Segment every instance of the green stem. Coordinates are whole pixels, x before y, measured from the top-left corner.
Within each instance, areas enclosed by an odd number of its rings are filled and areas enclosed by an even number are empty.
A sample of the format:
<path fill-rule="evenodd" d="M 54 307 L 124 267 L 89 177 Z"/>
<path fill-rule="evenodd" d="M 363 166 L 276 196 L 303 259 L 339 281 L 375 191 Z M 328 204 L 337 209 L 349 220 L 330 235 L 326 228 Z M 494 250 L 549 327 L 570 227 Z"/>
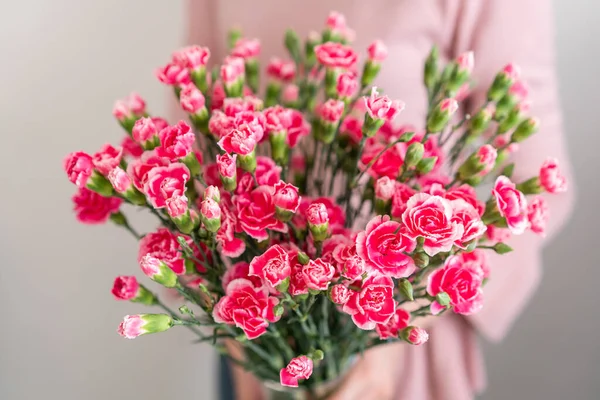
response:
<path fill-rule="evenodd" d="M 170 308 L 163 303 L 155 296 L 155 304 L 159 307 L 163 309 L 165 311 L 175 319 L 181 321 L 179 317 L 175 312 L 175 311 Z M 192 325 L 196 325 L 198 324 L 189 325 L 181 324 L 185 326 L 189 329 L 189 330 L 196 334 L 200 339 L 200 340 L 204 340 L 205 336 L 194 326 Z"/>

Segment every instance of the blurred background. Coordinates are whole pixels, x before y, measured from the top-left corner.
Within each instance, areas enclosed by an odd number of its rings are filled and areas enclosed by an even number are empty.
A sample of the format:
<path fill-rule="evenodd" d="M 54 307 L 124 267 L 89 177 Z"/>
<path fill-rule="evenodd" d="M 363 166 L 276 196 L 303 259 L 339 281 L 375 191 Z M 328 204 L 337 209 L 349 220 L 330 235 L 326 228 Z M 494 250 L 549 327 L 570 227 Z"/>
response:
<path fill-rule="evenodd" d="M 69 197 L 75 188 L 66 180 L 60 164 L 65 154 L 75 149 L 94 150 L 107 141 L 118 143 L 123 133 L 110 114 L 114 100 L 136 90 L 145 97 L 153 114 L 167 114 L 167 90 L 152 76 L 153 67 L 160 65 L 184 42 L 185 1 L 107 0 L 91 2 L 32 0 L 20 2 L 3 1 L 0 5 L 0 113 L 2 117 L 0 179 L 0 399 L 13 400 L 47 399 L 88 400 L 139 398 L 155 400 L 178 396 L 188 399 L 215 399 L 215 352 L 208 346 L 189 345 L 192 338 L 184 329 L 175 329 L 167 335 L 151 335 L 135 341 L 123 340 L 114 332 L 123 315 L 139 310 L 138 306 L 113 301 L 109 291 L 115 275 L 135 271 L 137 247 L 128 233 L 110 225 L 94 227 L 79 225 L 72 214 Z M 600 399 L 600 346 L 596 336 L 600 326 L 597 310 L 597 283 L 600 279 L 597 239 L 599 225 L 597 156 L 600 145 L 598 104 L 600 89 L 600 6 L 584 0 L 555 1 L 559 78 L 568 144 L 577 179 L 578 201 L 573 217 L 565 229 L 544 251 L 544 276 L 541 287 L 504 342 L 497 345 L 484 344 L 490 385 L 481 399 Z M 133 214 L 133 222 L 143 230 L 152 228 L 152 219 L 142 214 Z"/>

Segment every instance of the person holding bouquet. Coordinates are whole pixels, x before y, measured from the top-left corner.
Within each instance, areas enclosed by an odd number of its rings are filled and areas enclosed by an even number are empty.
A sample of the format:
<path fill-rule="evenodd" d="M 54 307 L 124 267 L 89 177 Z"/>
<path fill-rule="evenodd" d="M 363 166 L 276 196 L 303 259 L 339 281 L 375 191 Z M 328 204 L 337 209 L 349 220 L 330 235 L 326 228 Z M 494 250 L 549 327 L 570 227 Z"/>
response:
<path fill-rule="evenodd" d="M 475 51 L 476 61 L 472 74 L 477 86 L 470 95 L 472 108 L 462 111 L 468 113 L 485 101 L 485 90 L 494 78 L 496 72 L 506 61 L 513 61 L 523 68 L 522 80 L 529 85 L 515 89 L 524 107 L 531 104 L 531 111 L 543 121 L 540 132 L 521 146 L 513 156 L 517 166 L 513 176 L 520 178 L 535 175 L 546 154 L 561 159 L 564 175 L 570 176 L 562 127 L 554 61 L 552 17 L 550 0 L 429 1 L 338 1 L 328 2 L 308 0 L 283 2 L 272 0 L 214 2 L 194 0 L 189 2 L 187 17 L 190 43 L 203 43 L 211 48 L 216 59 L 221 59 L 227 52 L 222 40 L 230 23 L 244 27 L 244 34 L 262 39 L 262 55 L 282 54 L 281 33 L 290 26 L 304 34 L 331 9 L 336 9 L 345 15 L 359 35 L 353 45 L 365 49 L 370 38 L 377 37 L 387 45 L 388 54 L 376 83 L 384 87 L 388 95 L 401 97 L 408 105 L 398 119 L 403 123 L 419 124 L 426 116 L 427 94 L 422 86 L 422 65 L 432 45 L 439 45 L 440 59 L 451 60 L 468 51 Z M 501 340 L 538 285 L 541 273 L 541 251 L 544 244 L 558 232 L 572 209 L 573 194 L 548 198 L 553 214 L 543 237 L 528 233 L 507 240 L 516 251 L 503 256 L 490 255 L 487 261 L 493 277 L 485 287 L 485 305 L 480 312 L 471 316 L 448 314 L 438 318 L 428 317 L 420 324 L 428 329 L 431 338 L 426 345 L 417 347 L 395 344 L 380 346 L 368 351 L 346 378 L 343 386 L 332 399 L 470 400 L 485 388 L 485 370 L 477 339 L 479 335 L 493 341 Z M 259 385 L 252 375 L 234 366 L 235 399 L 261 399 Z M 331 28 L 344 30 L 343 21 L 330 19 Z M 504 235 L 504 230 L 499 229 L 491 235 Z M 345 34 L 352 36 L 350 29 Z"/>

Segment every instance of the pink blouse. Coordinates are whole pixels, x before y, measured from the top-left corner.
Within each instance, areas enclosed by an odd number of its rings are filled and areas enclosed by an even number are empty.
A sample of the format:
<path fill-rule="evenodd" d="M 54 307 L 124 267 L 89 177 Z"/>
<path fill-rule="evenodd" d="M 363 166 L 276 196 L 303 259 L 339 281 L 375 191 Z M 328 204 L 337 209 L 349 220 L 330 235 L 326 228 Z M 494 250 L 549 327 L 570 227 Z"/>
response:
<path fill-rule="evenodd" d="M 474 79 L 478 86 L 471 104 L 477 106 L 483 103 L 485 91 L 496 73 L 508 62 L 514 62 L 521 66 L 524 80 L 530 85 L 531 113 L 542 120 L 540 131 L 531 139 L 522 144 L 516 155 L 517 169 L 514 176 L 517 181 L 536 175 L 546 156 L 558 157 L 568 179 L 570 171 L 562 130 L 554 63 L 552 16 L 550 0 L 447 0 L 425 1 L 379 0 L 365 1 L 343 0 L 190 0 L 188 11 L 188 42 L 211 47 L 212 59 L 222 59 L 226 54 L 226 33 L 231 26 L 241 26 L 245 36 L 261 38 L 263 66 L 272 55 L 285 55 L 282 40 L 285 29 L 293 28 L 303 37 L 311 30 L 320 30 L 329 11 L 336 10 L 345 14 L 349 25 L 357 32 L 357 38 L 353 44 L 356 49 L 365 49 L 374 38 L 382 39 L 389 49 L 389 56 L 384 64 L 377 82 L 390 97 L 403 100 L 408 105 L 398 119 L 400 123 L 423 124 L 426 108 L 426 94 L 422 82 L 423 62 L 433 43 L 439 45 L 441 59 L 448 60 L 467 50 L 475 51 Z M 397 399 L 424 400 L 430 399 L 455 400 L 471 399 L 485 387 L 485 371 L 477 341 L 478 333 L 495 342 L 503 337 L 532 294 L 540 279 L 542 238 L 527 233 L 509 242 L 515 251 L 501 257 L 493 256 L 491 278 L 485 289 L 485 304 L 482 312 L 466 318 L 451 314 L 441 317 L 431 329 L 429 343 L 420 347 L 407 347 L 398 363 Z M 571 186 L 570 194 L 547 197 L 552 215 L 546 240 L 559 230 L 570 212 L 574 190 Z"/>

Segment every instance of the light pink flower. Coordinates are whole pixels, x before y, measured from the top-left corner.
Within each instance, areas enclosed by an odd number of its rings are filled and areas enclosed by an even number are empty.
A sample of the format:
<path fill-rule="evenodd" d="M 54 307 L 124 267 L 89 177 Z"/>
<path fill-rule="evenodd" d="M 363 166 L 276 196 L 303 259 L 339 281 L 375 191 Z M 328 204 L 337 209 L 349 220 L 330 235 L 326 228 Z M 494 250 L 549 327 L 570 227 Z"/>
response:
<path fill-rule="evenodd" d="M 93 165 L 92 157 L 88 154 L 84 152 L 79 151 L 77 152 L 73 152 L 66 156 L 63 162 L 63 169 L 67 174 L 69 181 L 73 183 L 78 187 L 83 188 L 85 187 L 90 176 L 92 175 L 94 166 Z"/>
<path fill-rule="evenodd" d="M 345 260 L 341 269 L 341 275 L 348 279 L 353 280 L 357 279 L 363 274 L 366 269 L 366 264 L 365 260 L 361 257 L 355 254 Z M 353 245 L 354 251 L 356 251 L 356 247 Z"/>
<path fill-rule="evenodd" d="M 493 244 L 501 242 L 506 242 L 511 238 L 512 234 L 510 229 L 504 228 L 500 228 L 493 225 L 488 225 L 487 227 L 486 236 L 491 243 Z"/>
<path fill-rule="evenodd" d="M 456 62 L 458 66 L 459 70 L 471 73 L 474 67 L 474 55 L 473 51 L 468 51 L 466 52 L 461 54 L 456 58 Z"/>
<path fill-rule="evenodd" d="M 326 42 L 326 43 L 316 46 L 314 51 L 319 62 L 326 67 L 331 68 L 338 68 L 349 69 L 356 63 L 358 58 L 356 52 L 351 47 L 335 42 Z"/>
<path fill-rule="evenodd" d="M 250 192 L 241 193 L 233 197 L 233 201 L 240 228 L 250 236 L 260 241 L 266 240 L 269 236 L 267 230 L 274 230 L 280 232 L 287 232 L 287 225 L 280 221 L 275 216 L 275 206 L 272 194 L 272 188 L 263 185 L 256 188 Z"/>
<path fill-rule="evenodd" d="M 267 66 L 266 72 L 269 77 L 278 81 L 285 82 L 290 82 L 294 79 L 296 72 L 296 67 L 294 62 L 290 60 L 285 60 L 275 57 L 271 58 Z"/>
<path fill-rule="evenodd" d="M 210 57 L 210 50 L 206 47 L 202 47 L 194 45 L 183 48 L 174 53 L 172 57 L 175 63 L 192 71 L 205 67 Z"/>
<path fill-rule="evenodd" d="M 318 257 L 316 260 L 310 260 L 302 269 L 302 274 L 308 288 L 317 291 L 327 290 L 332 279 L 335 273 L 335 268 L 329 263 Z"/>
<path fill-rule="evenodd" d="M 556 159 L 548 158 L 543 164 L 540 170 L 539 177 L 541 186 L 549 193 L 559 193 L 566 192 L 567 188 L 567 182 L 565 177 L 560 170 Z"/>
<path fill-rule="evenodd" d="M 358 234 L 356 238 L 356 249 L 357 253 L 366 263 L 366 267 L 368 271 L 396 278 L 408 277 L 415 271 L 415 265 L 413 259 L 406 253 L 410 253 L 416 248 L 416 241 L 412 238 L 408 237 L 403 230 L 400 223 L 390 220 L 390 216 L 377 216 L 370 220 L 366 227 L 365 231 Z"/>
<path fill-rule="evenodd" d="M 527 211 L 527 201 L 523 193 L 517 190 L 515 184 L 508 178 L 504 176 L 499 176 L 496 181 L 492 193 L 496 201 L 498 210 L 501 216 L 505 217 L 508 227 L 514 235 L 522 234 L 528 226 Z"/>
<path fill-rule="evenodd" d="M 154 208 L 162 208 L 166 206 L 167 199 L 184 194 L 186 190 L 185 186 L 190 177 L 190 170 L 182 163 L 173 163 L 163 167 L 156 167 L 150 170 L 147 175 L 147 179 L 143 191 Z"/>
<path fill-rule="evenodd" d="M 168 158 L 158 156 L 155 151 L 145 151 L 141 157 L 130 162 L 127 169 L 128 175 L 132 178 L 134 186 L 140 191 L 144 191 L 144 186 L 147 180 L 148 172 L 158 166 L 167 166 L 170 162 Z"/>
<path fill-rule="evenodd" d="M 112 169 L 116 168 L 120 164 L 122 157 L 123 149 L 119 147 L 116 148 L 109 144 L 105 144 L 98 152 L 94 154 L 92 158 L 94 166 L 101 174 L 106 176 Z"/>
<path fill-rule="evenodd" d="M 216 160 L 220 176 L 233 179 L 236 175 L 236 160 L 237 156 L 236 154 L 230 155 L 226 153 L 222 155 L 218 155 Z"/>
<path fill-rule="evenodd" d="M 284 88 L 281 95 L 283 103 L 295 103 L 299 98 L 299 88 L 297 85 L 293 84 L 289 84 L 284 87 Z"/>
<path fill-rule="evenodd" d="M 345 105 L 343 101 L 334 99 L 329 99 L 318 108 L 318 113 L 322 120 L 328 123 L 333 124 L 337 124 L 340 120 L 344 111 Z"/>
<path fill-rule="evenodd" d="M 125 171 L 121 167 L 117 167 L 110 171 L 107 177 L 111 183 L 116 192 L 121 193 L 125 193 L 132 185 L 131 179 Z"/>
<path fill-rule="evenodd" d="M 488 174 L 494 167 L 497 156 L 497 150 L 493 146 L 489 145 L 483 145 L 478 149 L 477 154 L 479 164 L 483 166 L 483 171 L 479 172 L 479 176 L 484 176 Z"/>
<path fill-rule="evenodd" d="M 160 143 L 160 147 L 157 148 L 157 155 L 168 158 L 172 161 L 183 158 L 193 151 L 193 145 L 195 141 L 195 137 L 194 133 L 189 125 L 183 121 L 179 121 L 176 125 L 166 127 L 159 132 Z"/>
<path fill-rule="evenodd" d="M 392 122 L 400 112 L 404 109 L 405 105 L 398 100 L 391 101 L 387 95 L 380 96 L 377 91 L 377 87 L 373 87 L 371 91 L 370 97 L 364 97 L 364 101 L 367 112 L 372 119 L 384 119 Z"/>
<path fill-rule="evenodd" d="M 254 257 L 249 266 L 249 275 L 260 277 L 262 281 L 266 283 L 269 288 L 275 289 L 286 279 L 290 277 L 291 273 L 291 268 L 288 254 L 280 245 L 273 245 L 261 255 Z"/>
<path fill-rule="evenodd" d="M 521 74 L 521 70 L 519 66 L 513 63 L 509 63 L 503 68 L 502 72 L 504 72 L 512 81 L 519 79 Z"/>
<path fill-rule="evenodd" d="M 540 196 L 536 196 L 529 204 L 527 214 L 529 222 L 530 228 L 533 232 L 542 236 L 545 236 L 545 232 L 546 226 L 549 216 L 549 210 L 546 202 L 544 198 Z"/>
<path fill-rule="evenodd" d="M 146 104 L 143 98 L 138 94 L 133 92 L 123 99 L 116 101 L 113 110 L 113 114 L 118 120 L 122 121 L 128 118 L 140 117 L 144 115 L 146 110 L 145 111 Z"/>
<path fill-rule="evenodd" d="M 524 82 L 520 80 L 516 80 L 511 86 L 509 89 L 508 93 L 515 97 L 516 97 L 517 101 L 522 101 L 526 100 L 529 94 L 529 90 L 528 86 Z"/>
<path fill-rule="evenodd" d="M 402 216 L 402 220 L 406 228 L 406 235 L 414 240 L 420 237 L 424 238 L 423 250 L 430 256 L 434 256 L 440 252 L 446 252 L 450 251 L 455 241 L 460 239 L 463 236 L 464 228 L 462 224 L 452 220 L 453 212 L 452 204 L 447 200 L 439 196 L 434 196 L 424 193 L 418 193 L 409 199 L 407 203 L 407 207 Z"/>
<path fill-rule="evenodd" d="M 486 226 L 481 219 L 479 213 L 472 205 L 465 201 L 461 199 L 457 200 L 450 201 L 453 211 L 452 217 L 451 221 L 461 224 L 463 227 L 463 235 L 456 239 L 455 244 L 457 246 L 464 249 L 471 241 L 478 238 L 484 234 L 486 230 Z"/>
<path fill-rule="evenodd" d="M 303 113 L 297 110 L 291 110 L 290 113 L 289 124 L 287 127 L 287 143 L 290 148 L 294 148 L 301 138 L 310 134 L 310 125 L 304 117 Z"/>
<path fill-rule="evenodd" d="M 140 286 L 135 276 L 118 276 L 115 280 L 111 292 L 117 300 L 130 300 L 134 298 L 138 295 L 139 288 Z"/>
<path fill-rule="evenodd" d="M 286 367 L 280 370 L 280 381 L 281 385 L 291 387 L 298 387 L 298 379 L 308 379 L 312 375 L 313 369 L 313 360 L 306 356 L 298 356 L 300 357 L 293 358 Z"/>
<path fill-rule="evenodd" d="M 417 193 L 414 189 L 406 184 L 393 181 L 395 183 L 394 188 L 394 192 L 392 196 L 392 204 L 391 215 L 395 218 L 401 218 L 403 214 L 407 207 L 407 203 L 410 198 Z"/>
<path fill-rule="evenodd" d="M 428 277 L 427 292 L 430 296 L 436 296 L 440 293 L 444 292 L 450 297 L 450 303 L 455 313 L 468 315 L 479 311 L 483 305 L 483 292 L 481 286 L 483 279 L 483 272 L 481 268 L 471 263 L 464 263 L 458 256 L 451 256 L 446 261 L 444 267 L 436 270 Z"/>
<path fill-rule="evenodd" d="M 265 122 L 265 128 L 268 134 L 279 133 L 285 131 L 291 122 L 291 109 L 285 108 L 281 106 L 277 105 L 276 106 L 270 107 L 264 110 Z"/>
<path fill-rule="evenodd" d="M 184 195 L 180 193 L 173 193 L 175 194 L 166 200 L 166 206 L 167 212 L 171 218 L 177 218 L 182 216 L 187 213 L 189 209 L 188 204 L 188 198 Z"/>
<path fill-rule="evenodd" d="M 346 30 L 347 26 L 346 20 L 344 15 L 336 11 L 331 11 L 328 16 L 326 20 L 326 27 L 330 30 L 336 32 L 342 32 Z"/>
<path fill-rule="evenodd" d="M 187 84 L 191 82 L 189 71 L 188 69 L 178 64 L 170 62 L 163 67 L 157 69 L 155 73 L 159 81 L 167 85 L 174 86 L 179 86 Z"/>
<path fill-rule="evenodd" d="M 174 272 L 179 275 L 184 274 L 185 272 L 184 260 L 180 251 L 180 246 L 175 236 L 166 228 L 160 228 L 155 232 L 147 233 L 139 242 L 138 262 L 145 256 L 150 256 L 160 260 L 166 264 Z"/>
<path fill-rule="evenodd" d="M 244 59 L 237 57 L 227 56 L 222 65 L 221 64 L 220 75 L 221 79 L 225 85 L 233 84 L 244 78 L 245 69 Z"/>
<path fill-rule="evenodd" d="M 158 136 L 159 131 L 154 122 L 152 118 L 148 117 L 144 117 L 137 120 L 134 125 L 132 131 L 132 135 L 134 140 L 142 145 L 148 142 L 153 142 Z"/>
<path fill-rule="evenodd" d="M 345 211 L 337 204 L 336 204 L 334 199 L 327 197 L 321 197 L 314 200 L 311 204 L 321 203 L 325 206 L 330 226 L 335 229 L 339 228 L 343 228 L 345 224 Z M 322 211 L 320 211 L 321 218 L 323 216 Z"/>
<path fill-rule="evenodd" d="M 408 326 L 411 317 L 409 312 L 401 308 L 397 307 L 395 312 L 388 322 L 383 324 L 377 324 L 375 329 L 378 334 L 380 339 L 383 340 L 398 338 L 400 331 L 401 331 Z"/>
<path fill-rule="evenodd" d="M 386 324 L 395 312 L 396 303 L 393 297 L 394 284 L 391 278 L 386 276 L 370 276 L 362 284 L 360 291 L 352 291 L 350 299 L 343 305 L 343 311 L 351 315 L 354 322 L 360 329 L 369 330 L 376 328 L 377 324 Z"/>
<path fill-rule="evenodd" d="M 254 112 L 258 111 L 262 109 L 263 103 L 261 99 L 254 96 L 247 96 L 243 98 L 225 98 L 223 101 L 223 112 L 229 117 L 236 117 L 240 113 L 246 111 Z M 256 114 L 249 114 L 255 117 L 256 117 Z"/>
<path fill-rule="evenodd" d="M 118 211 L 122 201 L 121 199 L 114 197 L 105 197 L 100 195 L 95 192 L 84 187 L 79 187 L 78 192 L 73 195 L 72 200 L 74 204 L 74 210 L 77 220 L 85 224 L 100 224 L 106 222 L 112 213 L 116 213 Z"/>
<path fill-rule="evenodd" d="M 242 329 L 246 335 L 248 339 L 252 340 L 264 334 L 269 323 L 277 320 L 273 313 L 273 307 L 279 302 L 277 298 L 268 296 L 266 289 L 262 288 L 256 288 L 250 280 L 244 279 L 235 279 L 228 284 L 226 290 L 226 295 L 222 297 L 214 307 L 212 314 L 215 322 L 236 326 Z"/>
<path fill-rule="evenodd" d="M 440 103 L 439 107 L 441 112 L 449 114 L 449 115 L 453 115 L 458 109 L 458 102 L 453 98 L 447 98 L 443 100 Z"/>
<path fill-rule="evenodd" d="M 375 183 L 375 195 L 376 199 L 378 199 L 386 201 L 391 200 L 396 191 L 396 181 L 392 180 L 389 177 L 385 176 L 378 179 Z"/>
<path fill-rule="evenodd" d="M 118 328 L 118 333 L 122 336 L 128 339 L 133 339 L 147 332 L 144 328 L 145 322 L 140 315 L 127 315 L 121 323 Z"/>
<path fill-rule="evenodd" d="M 349 300 L 350 296 L 350 291 L 347 287 L 342 284 L 337 284 L 332 286 L 330 293 L 330 297 L 333 303 L 340 305 L 345 304 Z"/>
<path fill-rule="evenodd" d="M 345 72 L 338 75 L 336 88 L 337 90 L 338 97 L 343 98 L 351 98 L 355 96 L 358 90 L 359 86 L 358 80 L 355 73 L 350 72 Z"/>
<path fill-rule="evenodd" d="M 182 87 L 180 94 L 180 104 L 183 109 L 184 110 L 190 113 L 195 114 L 202 110 L 205 106 L 205 99 L 202 93 L 195 85 L 190 83 Z"/>
<path fill-rule="evenodd" d="M 410 343 L 414 345 L 421 345 L 427 342 L 429 338 L 429 334 L 423 328 L 417 327 L 411 327 L 409 331 L 407 332 L 406 336 L 406 340 Z"/>
<path fill-rule="evenodd" d="M 388 54 L 388 50 L 384 43 L 380 40 L 376 40 L 371 43 L 367 49 L 368 55 L 370 61 L 379 63 L 383 61 L 387 58 Z"/>
<path fill-rule="evenodd" d="M 231 53 L 233 56 L 242 58 L 246 60 L 258 57 L 260 53 L 261 49 L 261 44 L 259 40 L 257 39 L 240 38 L 236 43 Z"/>
<path fill-rule="evenodd" d="M 230 208 L 229 202 L 221 201 L 221 226 L 216 234 L 216 239 L 219 247 L 219 251 L 225 256 L 233 258 L 239 257 L 244 252 L 246 248 L 244 240 L 235 236 L 236 228 L 238 224 L 236 215 Z"/>

